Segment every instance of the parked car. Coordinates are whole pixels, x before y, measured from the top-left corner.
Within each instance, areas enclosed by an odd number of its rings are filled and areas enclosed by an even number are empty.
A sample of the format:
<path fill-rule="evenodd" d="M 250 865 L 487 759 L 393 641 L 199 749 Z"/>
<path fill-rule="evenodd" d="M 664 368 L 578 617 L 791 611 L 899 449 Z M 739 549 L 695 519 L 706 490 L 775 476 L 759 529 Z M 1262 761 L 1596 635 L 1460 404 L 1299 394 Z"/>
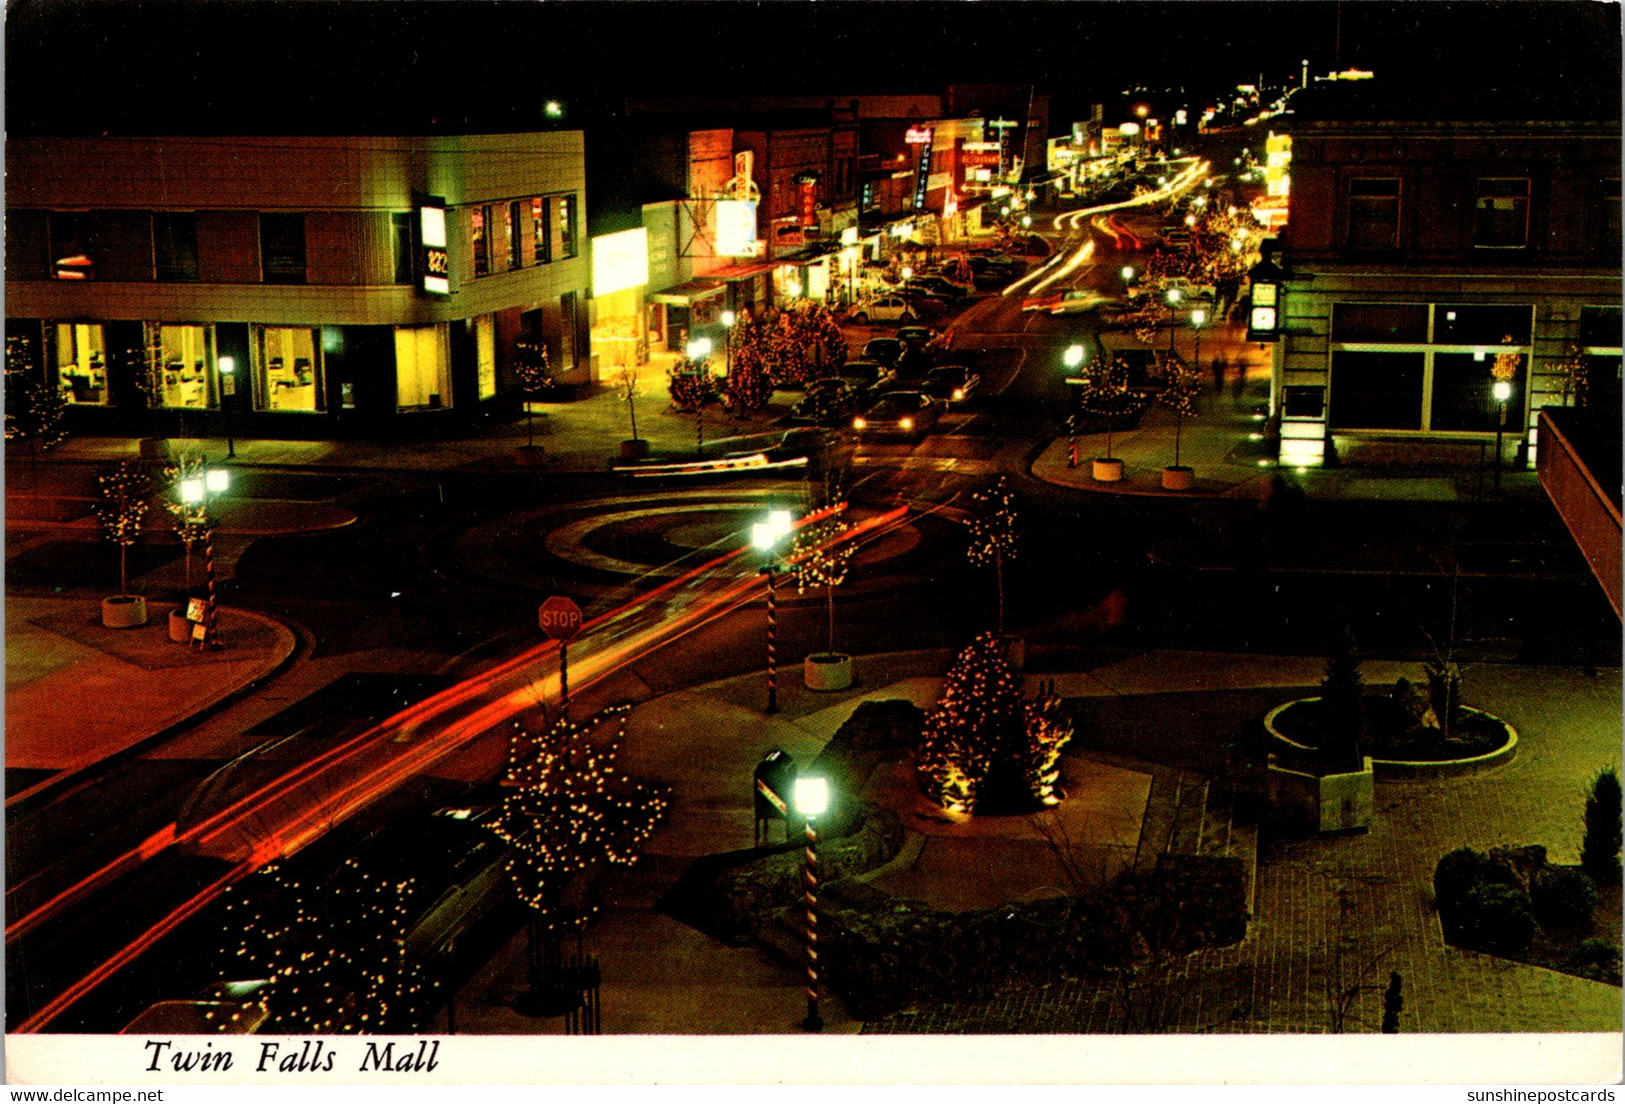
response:
<path fill-rule="evenodd" d="M 930 294 L 951 302 L 966 298 L 973 292 L 971 288 L 936 275 L 927 274 L 913 276 L 909 282 L 914 287 L 925 291 Z"/>
<path fill-rule="evenodd" d="M 890 388 L 895 381 L 895 373 L 884 365 L 874 361 L 856 360 L 847 363 L 840 371 L 839 378 L 845 381 L 852 392 L 859 408 L 868 405 L 877 395 Z"/>
<path fill-rule="evenodd" d="M 858 324 L 868 324 L 873 321 L 884 322 L 892 322 L 908 320 L 914 317 L 914 310 L 909 300 L 899 294 L 887 294 L 854 304 L 847 312 L 847 318 Z"/>
<path fill-rule="evenodd" d="M 918 440 L 939 420 L 943 405 L 928 395 L 915 391 L 894 391 L 883 395 L 869 411 L 854 417 L 852 427 L 861 438 L 896 437 Z"/>
<path fill-rule="evenodd" d="M 968 403 L 979 391 L 980 375 L 965 365 L 944 365 L 933 369 L 928 373 L 921 389 L 924 393 L 949 405 Z"/>
<path fill-rule="evenodd" d="M 818 426 L 832 426 L 844 423 L 856 408 L 855 397 L 849 382 L 836 376 L 812 380 L 807 384 L 804 396 L 790 407 L 789 418 L 790 423 Z"/>
<path fill-rule="evenodd" d="M 862 349 L 861 359 L 877 361 L 895 370 L 904 350 L 904 344 L 895 337 L 891 338 L 882 337 L 869 340 Z"/>
<path fill-rule="evenodd" d="M 946 342 L 943 334 L 931 327 L 919 325 L 901 326 L 896 333 L 896 338 L 906 346 L 928 353 L 934 353 L 945 347 Z"/>

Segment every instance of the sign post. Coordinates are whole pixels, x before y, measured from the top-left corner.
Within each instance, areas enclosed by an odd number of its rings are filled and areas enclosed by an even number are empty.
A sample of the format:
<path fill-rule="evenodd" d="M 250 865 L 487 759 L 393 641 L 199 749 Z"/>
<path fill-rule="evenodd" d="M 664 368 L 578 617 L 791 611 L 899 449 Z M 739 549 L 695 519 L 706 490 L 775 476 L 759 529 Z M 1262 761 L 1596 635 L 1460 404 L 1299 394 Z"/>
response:
<path fill-rule="evenodd" d="M 569 597 L 556 595 L 544 601 L 538 609 L 538 625 L 551 638 L 560 641 L 561 715 L 568 721 L 569 694 L 567 656 L 568 644 L 578 634 L 582 624 L 582 615 L 579 606 Z"/>

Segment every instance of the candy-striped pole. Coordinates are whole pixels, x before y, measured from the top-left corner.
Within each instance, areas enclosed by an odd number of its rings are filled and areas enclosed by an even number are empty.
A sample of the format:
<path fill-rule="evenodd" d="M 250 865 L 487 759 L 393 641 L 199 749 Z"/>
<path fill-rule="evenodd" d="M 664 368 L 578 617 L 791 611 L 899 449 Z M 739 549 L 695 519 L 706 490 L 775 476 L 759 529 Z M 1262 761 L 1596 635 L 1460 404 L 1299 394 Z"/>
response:
<path fill-rule="evenodd" d="M 776 568 L 771 565 L 766 568 L 768 587 L 767 596 L 768 631 L 767 638 L 767 714 L 773 714 L 778 711 L 777 692 L 776 651 Z"/>
<path fill-rule="evenodd" d="M 818 1010 L 817 896 L 817 838 L 813 817 L 806 818 L 805 883 L 806 909 L 807 981 L 806 989 L 807 1015 L 801 1027 L 806 1031 L 820 1031 L 824 1025 Z"/>

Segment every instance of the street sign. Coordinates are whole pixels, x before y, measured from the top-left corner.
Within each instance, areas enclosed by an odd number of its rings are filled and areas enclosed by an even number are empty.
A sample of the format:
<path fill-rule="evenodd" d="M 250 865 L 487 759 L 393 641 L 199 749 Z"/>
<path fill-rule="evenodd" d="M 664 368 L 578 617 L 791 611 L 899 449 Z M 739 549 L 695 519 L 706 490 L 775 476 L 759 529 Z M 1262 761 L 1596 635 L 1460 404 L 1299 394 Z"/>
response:
<path fill-rule="evenodd" d="M 538 619 L 539 626 L 550 638 L 568 642 L 575 637 L 581 628 L 582 614 L 577 604 L 570 598 L 563 596 L 552 596 L 539 606 Z"/>

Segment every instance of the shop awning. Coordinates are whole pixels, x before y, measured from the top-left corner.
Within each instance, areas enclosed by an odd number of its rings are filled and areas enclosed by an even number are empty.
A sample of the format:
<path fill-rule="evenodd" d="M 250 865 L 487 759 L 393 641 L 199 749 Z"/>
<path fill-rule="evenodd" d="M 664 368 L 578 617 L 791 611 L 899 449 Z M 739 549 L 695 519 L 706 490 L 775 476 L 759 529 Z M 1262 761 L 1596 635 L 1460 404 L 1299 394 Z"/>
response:
<path fill-rule="evenodd" d="M 680 306 L 689 306 L 721 295 L 724 290 L 724 284 L 714 278 L 696 278 L 663 290 L 649 296 L 651 301 L 662 304 Z"/>
<path fill-rule="evenodd" d="M 775 260 L 771 261 L 760 261 L 737 264 L 714 270 L 706 275 L 706 279 L 732 282 L 754 277 L 774 269 L 784 262 Z"/>

